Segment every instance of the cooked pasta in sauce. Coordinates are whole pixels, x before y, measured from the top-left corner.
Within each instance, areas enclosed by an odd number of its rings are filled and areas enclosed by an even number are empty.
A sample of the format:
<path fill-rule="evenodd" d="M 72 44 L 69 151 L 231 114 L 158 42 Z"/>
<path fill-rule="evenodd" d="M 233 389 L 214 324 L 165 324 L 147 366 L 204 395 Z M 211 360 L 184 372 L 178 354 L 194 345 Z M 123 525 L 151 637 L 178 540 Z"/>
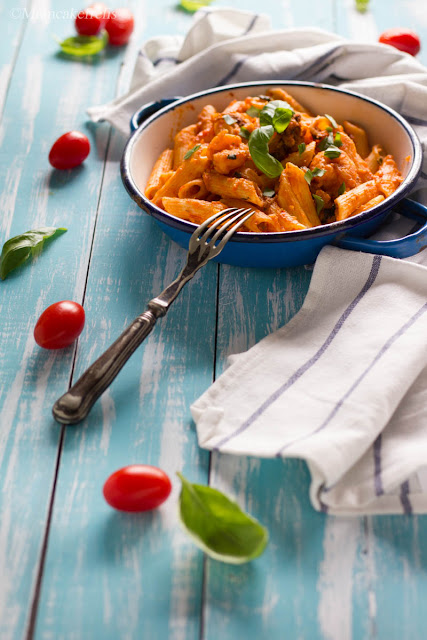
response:
<path fill-rule="evenodd" d="M 220 113 L 211 105 L 204 106 L 195 123 L 180 130 L 175 136 L 173 149 L 166 149 L 157 159 L 148 181 L 145 194 L 155 204 L 174 216 L 199 224 L 213 214 L 229 207 L 251 207 L 256 212 L 242 227 L 243 232 L 278 232 L 300 230 L 345 219 L 371 208 L 392 194 L 403 180 L 392 156 L 386 154 L 378 144 L 370 147 L 365 130 L 353 122 L 338 123 L 328 114 L 312 115 L 289 94 L 281 88 L 273 88 L 263 95 L 233 101 Z"/>

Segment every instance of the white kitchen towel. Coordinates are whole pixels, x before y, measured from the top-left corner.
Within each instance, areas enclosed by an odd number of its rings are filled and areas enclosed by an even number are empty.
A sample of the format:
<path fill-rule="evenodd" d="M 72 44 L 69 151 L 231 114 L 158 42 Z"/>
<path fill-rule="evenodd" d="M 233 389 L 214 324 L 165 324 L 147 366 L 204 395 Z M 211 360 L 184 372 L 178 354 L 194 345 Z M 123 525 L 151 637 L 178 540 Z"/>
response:
<path fill-rule="evenodd" d="M 387 45 L 351 42 L 335 34 L 314 28 L 272 30 L 269 16 L 223 8 L 201 10 L 195 15 L 193 24 L 185 38 L 174 36 L 161 36 L 151 39 L 141 47 L 136 61 L 130 92 L 108 104 L 89 108 L 88 113 L 93 121 L 107 120 L 125 135 L 129 135 L 129 121 L 134 112 L 147 102 L 175 96 L 183 96 L 220 85 L 259 80 L 293 80 L 316 81 L 353 90 L 381 101 L 395 109 L 412 124 L 427 149 L 427 69 L 414 58 Z M 427 186 L 427 150 L 423 168 L 418 187 Z"/>
<path fill-rule="evenodd" d="M 425 481 L 427 460 L 427 267 L 394 259 L 325 247 L 317 258 L 308 294 L 301 309 L 286 325 L 257 344 L 244 354 L 233 356 L 231 365 L 191 407 L 201 447 L 232 454 L 266 457 L 300 458 L 307 461 L 312 477 L 310 496 L 314 508 L 336 514 L 389 513 L 427 513 L 427 486 Z"/>

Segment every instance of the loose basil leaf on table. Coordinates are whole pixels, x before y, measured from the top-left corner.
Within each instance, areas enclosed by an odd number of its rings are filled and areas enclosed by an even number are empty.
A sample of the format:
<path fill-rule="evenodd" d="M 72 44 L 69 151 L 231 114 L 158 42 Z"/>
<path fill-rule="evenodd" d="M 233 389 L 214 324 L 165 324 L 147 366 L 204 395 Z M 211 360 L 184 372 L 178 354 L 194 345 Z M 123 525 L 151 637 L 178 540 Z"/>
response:
<path fill-rule="evenodd" d="M 108 40 L 108 35 L 106 31 L 104 31 L 101 37 L 93 36 L 83 36 L 85 35 L 70 37 L 62 41 L 58 41 L 58 43 L 64 53 L 71 56 L 76 56 L 78 57 L 95 55 L 101 51 L 106 47 Z"/>
<path fill-rule="evenodd" d="M 177 473 L 182 483 L 182 488 L 180 496 L 180 519 L 184 528 L 196 544 L 209 556 L 217 560 L 232 564 L 243 564 L 259 556 L 264 551 L 268 541 L 268 531 L 258 521 L 241 510 L 239 506 L 218 490 L 205 486 L 190 483 L 181 473 Z"/>
<path fill-rule="evenodd" d="M 35 257 L 40 254 L 46 241 L 54 239 L 68 230 L 63 228 L 46 227 L 28 231 L 12 238 L 5 242 L 3 246 L 0 258 L 0 277 L 3 281 L 10 272 L 24 263 L 30 256 Z"/>
<path fill-rule="evenodd" d="M 283 165 L 269 153 L 268 145 L 274 133 L 274 128 L 271 124 L 266 126 L 262 126 L 254 130 L 250 135 L 248 143 L 250 155 L 256 166 L 266 175 L 271 178 L 275 178 L 281 175 L 283 169 Z"/>
<path fill-rule="evenodd" d="M 178 6 L 187 11 L 193 13 L 204 7 L 208 6 L 214 0 L 180 0 L 179 4 Z"/>
<path fill-rule="evenodd" d="M 355 0 L 355 4 L 357 11 L 361 12 L 359 13 L 364 13 L 368 10 L 369 0 Z"/>

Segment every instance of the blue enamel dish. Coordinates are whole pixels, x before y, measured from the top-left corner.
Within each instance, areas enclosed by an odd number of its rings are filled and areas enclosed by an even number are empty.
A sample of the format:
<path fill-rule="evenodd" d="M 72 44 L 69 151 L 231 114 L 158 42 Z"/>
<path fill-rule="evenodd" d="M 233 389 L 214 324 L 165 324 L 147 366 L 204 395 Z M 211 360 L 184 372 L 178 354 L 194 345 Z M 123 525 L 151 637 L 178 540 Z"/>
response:
<path fill-rule="evenodd" d="M 144 195 L 146 183 L 156 159 L 165 148 L 172 146 L 174 136 L 178 130 L 195 122 L 198 114 L 205 104 L 212 104 L 221 112 L 232 99 L 242 99 L 251 95 L 264 94 L 269 87 L 283 87 L 313 113 L 332 115 L 338 121 L 349 120 L 365 128 L 371 145 L 378 144 L 393 155 L 404 178 L 403 182 L 391 196 L 370 210 L 344 220 L 306 230 L 276 233 L 259 233 L 237 232 L 217 258 L 219 262 L 241 266 L 260 267 L 286 267 L 313 263 L 323 246 L 330 244 L 349 249 L 401 258 L 413 255 L 427 246 L 427 208 L 405 197 L 413 190 L 421 169 L 422 155 L 421 144 L 411 126 L 396 112 L 382 104 L 358 94 L 326 85 L 304 82 L 281 81 L 245 83 L 220 87 L 182 98 L 171 98 L 145 105 L 136 112 L 131 121 L 131 135 L 122 157 L 121 174 L 126 189 L 137 205 L 152 216 L 163 231 L 184 248 L 188 248 L 189 238 L 197 226 L 193 223 L 174 217 L 153 204 Z M 392 210 L 419 222 L 417 231 L 406 237 L 390 241 L 374 241 L 369 238 Z"/>

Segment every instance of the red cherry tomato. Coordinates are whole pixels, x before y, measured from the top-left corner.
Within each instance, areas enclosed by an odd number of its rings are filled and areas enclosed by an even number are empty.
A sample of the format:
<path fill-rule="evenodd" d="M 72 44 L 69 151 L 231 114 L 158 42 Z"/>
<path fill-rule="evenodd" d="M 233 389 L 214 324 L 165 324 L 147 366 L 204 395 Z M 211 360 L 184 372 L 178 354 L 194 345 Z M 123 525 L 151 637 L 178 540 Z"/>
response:
<path fill-rule="evenodd" d="M 120 8 L 114 10 L 111 14 L 109 19 L 105 27 L 109 36 L 109 44 L 115 46 L 121 46 L 127 44 L 134 29 L 134 18 L 132 12 L 126 8 Z"/>
<path fill-rule="evenodd" d="M 106 6 L 101 3 L 97 3 L 86 9 L 81 11 L 80 11 L 75 20 L 75 27 L 78 34 L 86 36 L 95 36 L 104 28 L 110 16 L 110 13 Z"/>
<path fill-rule="evenodd" d="M 162 504 L 167 498 L 171 492 L 172 486 L 169 478 L 164 471 L 154 466 L 135 464 L 120 469 L 110 475 L 103 487 L 103 494 L 108 504 L 117 510 L 129 512 L 140 512 L 150 510 L 155 508 Z"/>
<path fill-rule="evenodd" d="M 66 300 L 55 303 L 51 305 L 42 313 L 37 322 L 34 331 L 34 337 L 37 344 L 41 347 L 48 349 L 60 349 L 68 346 L 72 344 L 82 332 L 85 321 L 85 313 L 83 307 L 79 304 L 75 302 Z"/>
<path fill-rule="evenodd" d="M 61 170 L 71 169 L 81 164 L 86 158 L 90 151 L 90 144 L 88 138 L 83 134 L 77 131 L 71 131 L 64 134 L 56 140 L 51 149 L 48 157 L 51 165 L 55 168 Z"/>
<path fill-rule="evenodd" d="M 418 54 L 421 48 L 420 37 L 413 31 L 401 28 L 393 28 L 382 33 L 379 38 L 379 42 L 389 45 L 414 56 Z"/>

